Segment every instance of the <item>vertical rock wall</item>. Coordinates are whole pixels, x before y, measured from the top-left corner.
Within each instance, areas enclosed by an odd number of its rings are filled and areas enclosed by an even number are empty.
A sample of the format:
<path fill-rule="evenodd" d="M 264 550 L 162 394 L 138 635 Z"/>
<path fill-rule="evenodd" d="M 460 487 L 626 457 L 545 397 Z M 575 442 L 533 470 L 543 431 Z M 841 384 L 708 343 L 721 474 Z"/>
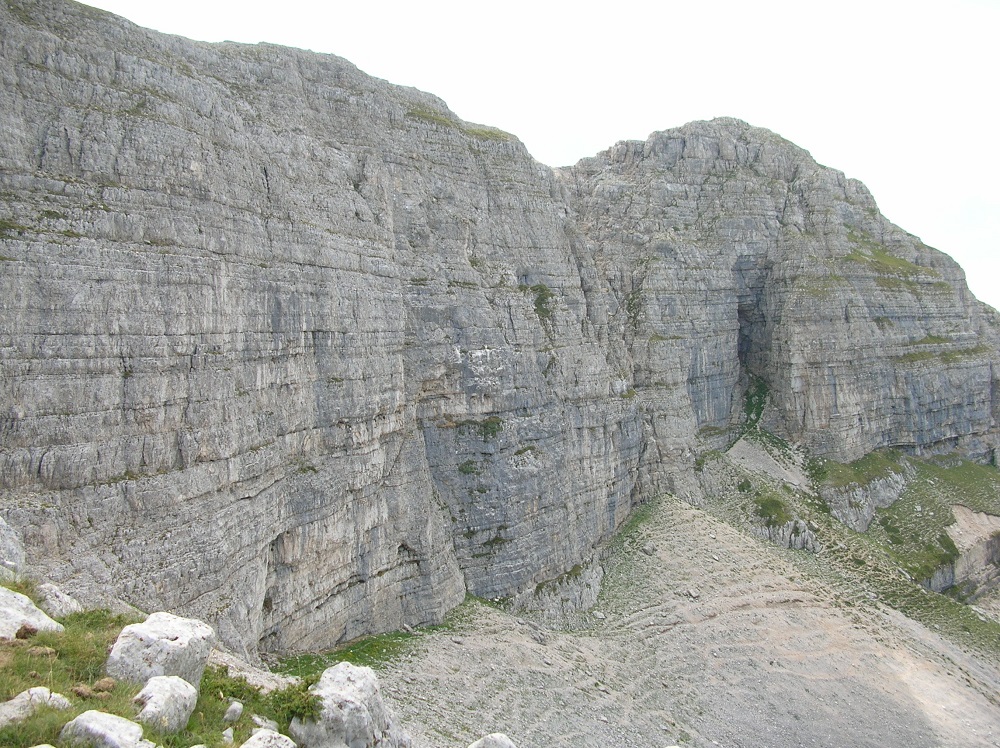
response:
<path fill-rule="evenodd" d="M 406 623 L 437 621 L 468 592 L 489 597 L 520 593 L 583 562 L 643 497 L 662 490 L 696 497 L 691 471 L 698 434 L 736 421 L 748 371 L 766 379 L 781 419 L 774 428 L 843 460 L 885 444 L 986 453 L 994 445 L 996 324 L 979 312 L 953 262 L 881 219 L 867 191 L 772 134 L 730 119 L 697 124 L 625 144 L 557 173 L 533 161 L 513 135 L 461 121 L 433 96 L 372 79 L 341 59 L 266 45 L 202 44 L 141 30 L 114 16 L 61 0 L 0 5 L 0 198 L 0 514 L 25 539 L 30 567 L 96 602 L 110 595 L 141 607 L 181 611 L 214 622 L 224 640 L 249 651 L 318 648 Z"/>

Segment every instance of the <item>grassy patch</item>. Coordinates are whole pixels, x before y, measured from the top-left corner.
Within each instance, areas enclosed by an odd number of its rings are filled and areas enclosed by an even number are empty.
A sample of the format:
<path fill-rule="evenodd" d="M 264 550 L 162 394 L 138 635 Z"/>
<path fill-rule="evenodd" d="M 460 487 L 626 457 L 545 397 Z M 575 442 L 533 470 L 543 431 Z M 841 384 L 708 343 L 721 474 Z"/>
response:
<path fill-rule="evenodd" d="M 930 360 L 938 360 L 944 363 L 952 364 L 967 358 L 976 357 L 992 351 L 988 345 L 980 345 L 974 347 L 954 350 L 936 351 L 913 351 L 892 358 L 895 363 L 911 363 Z"/>
<path fill-rule="evenodd" d="M 552 317 L 554 311 L 552 305 L 555 294 L 545 283 L 540 283 L 530 286 L 529 290 L 534 294 L 534 308 L 536 313 L 539 318 L 544 320 Z"/>
<path fill-rule="evenodd" d="M 458 466 L 458 471 L 464 475 L 475 475 L 479 473 L 478 465 L 476 461 L 470 459 L 465 461 Z"/>
<path fill-rule="evenodd" d="M 504 425 L 503 419 L 498 416 L 490 416 L 482 420 L 467 419 L 456 423 L 455 426 L 461 430 L 471 430 L 478 434 L 485 442 L 498 436 L 503 429 Z"/>
<path fill-rule="evenodd" d="M 892 254 L 888 251 L 886 247 L 864 230 L 848 230 L 848 240 L 854 247 L 851 253 L 846 256 L 846 260 L 864 265 L 879 275 L 905 278 L 924 275 L 939 276 L 938 272 L 932 268 L 921 267 L 905 259 Z"/>
<path fill-rule="evenodd" d="M 763 489 L 754 496 L 754 501 L 757 516 L 761 518 L 767 527 L 781 527 L 794 519 L 788 506 L 783 499 L 772 490 Z"/>
<path fill-rule="evenodd" d="M 16 233 L 22 233 L 30 230 L 30 228 L 7 219 L 0 219 L 0 237 L 6 237 Z"/>
<path fill-rule="evenodd" d="M 821 475 L 823 484 L 834 487 L 845 487 L 852 484 L 867 485 L 876 480 L 886 478 L 893 474 L 903 473 L 904 467 L 901 461 L 902 454 L 897 450 L 885 449 L 874 451 L 856 461 L 845 464 L 829 460 L 824 460 L 817 466 L 821 472 L 817 472 L 817 478 Z"/>
<path fill-rule="evenodd" d="M 743 431 L 748 431 L 757 427 L 762 416 L 768 395 L 768 388 L 766 382 L 761 378 L 750 374 L 750 382 L 744 397 L 744 418 Z"/>

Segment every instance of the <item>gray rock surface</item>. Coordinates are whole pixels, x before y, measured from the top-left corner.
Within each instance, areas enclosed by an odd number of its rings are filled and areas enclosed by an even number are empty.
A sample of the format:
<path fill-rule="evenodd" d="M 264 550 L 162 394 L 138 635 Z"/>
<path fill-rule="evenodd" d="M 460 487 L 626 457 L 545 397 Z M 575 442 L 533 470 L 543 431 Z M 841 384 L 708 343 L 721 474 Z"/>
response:
<path fill-rule="evenodd" d="M 23 721 L 31 716 L 38 708 L 45 706 L 56 709 L 65 709 L 70 708 L 71 704 L 67 698 L 60 694 L 52 692 L 47 687 L 34 687 L 18 694 L 8 701 L 0 703 L 0 728 L 4 727 L 11 723 Z"/>
<path fill-rule="evenodd" d="M 877 477 L 866 483 L 852 483 L 845 486 L 823 486 L 820 493 L 836 518 L 848 526 L 860 532 L 866 532 L 877 509 L 889 507 L 900 498 L 913 474 L 913 470 L 903 463 L 897 472 L 891 472 L 886 475 Z"/>
<path fill-rule="evenodd" d="M 13 579 L 25 565 L 25 549 L 19 533 L 11 527 L 0 516 L 0 579 Z"/>
<path fill-rule="evenodd" d="M 186 681 L 196 689 L 200 686 L 201 678 L 208 661 L 215 638 L 212 628 L 201 621 L 179 617 L 168 613 L 159 612 L 151 614 L 143 623 L 131 624 L 123 628 L 112 648 L 106 664 L 106 672 L 112 677 L 136 683 L 144 683 L 155 676 L 176 676 Z"/>
<path fill-rule="evenodd" d="M 698 123 L 617 145 L 568 169 L 538 165 L 513 135 L 460 120 L 436 97 L 369 77 L 341 58 L 266 45 L 204 44 L 147 31 L 101 11 L 56 0 L 0 6 L 0 123 L 6 136 L 0 158 L 0 488 L 6 497 L 0 515 L 31 549 L 26 565 L 90 605 L 124 603 L 204 618 L 240 653 L 324 648 L 369 633 L 439 620 L 468 592 L 487 598 L 524 594 L 584 563 L 641 499 L 665 490 L 696 501 L 698 436 L 737 422 L 749 373 L 767 381 L 774 406 L 768 426 L 822 454 L 846 461 L 880 445 L 988 456 L 996 446 L 998 317 L 971 297 L 957 264 L 882 218 L 868 190 L 775 135 L 730 118 Z"/>
<path fill-rule="evenodd" d="M 40 607 L 50 616 L 56 618 L 83 611 L 83 607 L 76 599 L 64 592 L 56 585 L 49 583 L 43 583 L 38 586 L 38 592 L 40 599 Z"/>
<path fill-rule="evenodd" d="M 143 738 L 143 729 L 141 725 L 121 717 L 94 710 L 90 710 L 83 713 L 66 724 L 60 732 L 60 742 L 69 746 L 78 746 L 82 748 L 154 748 L 154 743 Z"/>
<path fill-rule="evenodd" d="M 234 700 L 229 705 L 223 717 L 223 721 L 226 723 L 230 723 L 238 721 L 243 714 L 244 706 L 240 701 Z"/>
<path fill-rule="evenodd" d="M 516 748 L 516 746 L 509 737 L 502 733 L 492 733 L 471 744 L 468 748 Z"/>
<path fill-rule="evenodd" d="M 0 587 L 0 639 L 14 639 L 22 626 L 27 626 L 37 631 L 53 631 L 60 632 L 64 630 L 63 626 L 52 619 L 42 611 L 26 596 L 4 587 Z"/>
<path fill-rule="evenodd" d="M 273 730 L 267 729 L 260 729 L 253 734 L 247 741 L 242 744 L 242 748 L 296 748 L 297 744 L 292 739 Z"/>
<path fill-rule="evenodd" d="M 142 707 L 136 718 L 137 721 L 162 733 L 177 733 L 185 728 L 195 708 L 198 697 L 198 689 L 180 676 L 152 676 L 133 700 Z"/>
<path fill-rule="evenodd" d="M 328 746 L 345 746 L 349 748 L 410 748 L 410 738 L 395 722 L 394 717 L 382 698 L 378 681 L 372 669 L 343 662 L 324 671 L 319 681 L 308 690 L 321 698 L 322 710 L 317 721 L 293 718 L 289 731 L 301 748 L 324 748 Z"/>

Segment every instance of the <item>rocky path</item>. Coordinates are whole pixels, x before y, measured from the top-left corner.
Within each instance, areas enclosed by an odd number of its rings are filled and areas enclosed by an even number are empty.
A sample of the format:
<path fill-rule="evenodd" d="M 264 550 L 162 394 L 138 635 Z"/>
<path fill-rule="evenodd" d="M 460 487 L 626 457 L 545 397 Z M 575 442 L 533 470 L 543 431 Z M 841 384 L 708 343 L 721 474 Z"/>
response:
<path fill-rule="evenodd" d="M 670 498 L 657 503 L 643 522 L 608 559 L 609 568 L 598 607 L 557 629 L 478 603 L 468 603 L 451 628 L 422 636 L 409 656 L 380 672 L 386 693 L 419 748 L 462 746 L 491 731 L 506 731 L 519 746 L 625 746 L 675 745 L 790 748 L 794 746 L 1000 746 L 1000 674 L 921 626 L 875 604 L 860 606 L 802 572 L 790 553 L 743 534 L 705 512 Z"/>

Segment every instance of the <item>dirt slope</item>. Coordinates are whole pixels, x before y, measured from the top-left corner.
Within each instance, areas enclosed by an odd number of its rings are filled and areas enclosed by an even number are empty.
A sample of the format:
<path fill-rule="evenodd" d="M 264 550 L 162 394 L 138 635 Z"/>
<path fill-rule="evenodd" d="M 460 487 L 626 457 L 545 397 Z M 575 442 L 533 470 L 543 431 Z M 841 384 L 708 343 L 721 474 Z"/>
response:
<path fill-rule="evenodd" d="M 925 746 L 1000 746 L 1000 671 L 953 646 L 937 634 L 874 601 L 859 606 L 802 571 L 803 552 L 786 551 L 743 534 L 708 513 L 671 498 L 659 500 L 607 560 L 609 570 L 598 607 L 555 630 L 526 616 L 510 614 L 480 603 L 468 603 L 451 629 L 421 636 L 409 656 L 379 672 L 387 696 L 414 739 L 414 746 L 465 746 L 492 730 L 506 732 L 520 746 L 625 746 L 678 745 L 777 748 L 797 746 L 863 746 L 919 748 Z"/>

